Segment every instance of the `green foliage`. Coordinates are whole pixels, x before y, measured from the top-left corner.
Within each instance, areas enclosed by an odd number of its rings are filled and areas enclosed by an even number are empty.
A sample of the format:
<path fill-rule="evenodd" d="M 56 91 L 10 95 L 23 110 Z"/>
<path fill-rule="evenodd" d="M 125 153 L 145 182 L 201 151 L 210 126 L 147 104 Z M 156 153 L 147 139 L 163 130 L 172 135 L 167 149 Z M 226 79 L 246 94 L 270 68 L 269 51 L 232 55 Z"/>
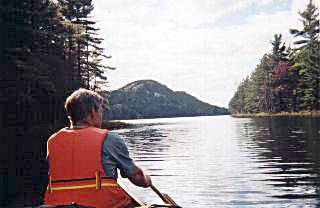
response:
<path fill-rule="evenodd" d="M 319 22 L 318 15 L 319 17 L 318 9 L 310 2 L 307 7 L 303 12 L 299 13 L 302 19 L 303 27 L 304 28 L 300 30 L 296 29 L 291 29 L 290 32 L 301 39 L 294 43 L 298 46 L 295 50 L 295 52 L 291 57 L 293 64 L 291 69 L 293 73 L 297 74 L 299 77 L 296 84 L 297 108 L 300 110 L 320 110 L 320 68 L 319 64 L 320 58 L 320 52 L 319 29 Z"/>
<path fill-rule="evenodd" d="M 319 46 L 318 49 L 309 47 L 305 47 L 297 53 L 294 57 L 295 62 L 291 70 L 298 74 L 299 78 L 297 82 L 296 90 L 296 94 L 298 98 L 297 102 L 299 110 L 308 110 L 319 109 L 319 98 L 320 100 L 319 92 L 320 88 L 319 87 L 319 59 L 315 59 L 315 56 L 320 57 L 319 50 Z"/>
<path fill-rule="evenodd" d="M 9 207 L 23 207 L 23 205 L 33 205 L 41 203 L 41 188 L 45 187 L 45 180 L 43 167 L 45 167 L 45 145 L 50 129 L 62 126 L 65 121 L 64 116 L 62 99 L 66 94 L 65 84 L 69 80 L 64 71 L 63 46 L 64 41 L 61 35 L 65 31 L 56 5 L 49 1 L 37 0 L 8 0 L 0 2 L 2 30 L 0 36 L 1 83 L 0 98 L 1 115 L 0 136 L 2 144 L 0 152 L 8 153 L 1 156 L 2 160 L 8 163 L 1 163 L 1 170 L 8 170 L 1 173 L 0 193 L 6 196 L 0 200 L 0 206 Z M 8 176 L 9 187 L 1 182 Z M 28 164 L 24 161 L 25 155 L 29 155 Z M 24 170 L 26 166 L 30 167 L 28 171 Z M 23 170 L 17 176 L 17 170 Z"/>
<path fill-rule="evenodd" d="M 45 162 L 46 148 L 46 141 L 51 133 L 67 124 L 66 118 L 63 107 L 65 98 L 72 91 L 82 86 L 89 88 L 89 84 L 93 83 L 94 78 L 107 79 L 102 75 L 106 67 L 101 64 L 102 59 L 106 57 L 103 53 L 103 49 L 99 48 L 102 39 L 98 38 L 98 29 L 93 27 L 94 22 L 87 18 L 93 8 L 90 0 L 73 0 L 74 6 L 82 11 L 78 13 L 67 7 L 60 7 L 55 1 L 47 0 L 1 0 L 0 5 L 1 14 L 0 19 L 1 24 L 0 43 L 0 66 L 1 70 L 0 83 L 0 108 L 1 112 L 0 127 L 1 148 L 0 152 L 2 161 L 0 179 L 0 207 L 20 207 L 29 206 L 34 207 L 42 202 L 41 188 L 46 186 L 45 177 L 47 173 Z M 81 71 L 77 70 L 80 62 Z M 98 86 L 94 86 L 97 91 Z M 90 76 L 85 75 L 89 72 Z M 27 156 L 28 160 L 24 161 Z"/>
<path fill-rule="evenodd" d="M 245 112 L 243 108 L 244 108 L 244 90 L 244 82 L 245 81 L 241 82 L 237 89 L 237 90 L 234 95 L 231 99 L 228 106 L 229 110 L 232 114 L 235 114 Z"/>
<path fill-rule="evenodd" d="M 250 77 L 245 79 L 240 85 L 229 103 L 229 109 L 231 113 L 257 113 L 264 112 L 269 113 L 282 112 L 311 111 L 320 109 L 320 68 L 319 64 L 320 58 L 319 29 L 318 9 L 310 2 L 304 12 L 299 13 L 301 17 L 303 25 L 303 29 L 290 29 L 290 32 L 299 39 L 294 42 L 297 47 L 292 49 L 286 48 L 285 43 L 282 43 L 282 38 L 281 34 L 275 34 L 274 39 L 271 43 L 272 45 L 272 52 L 264 55 Z"/>
<path fill-rule="evenodd" d="M 256 67 L 253 73 L 242 82 L 238 88 L 235 94 L 229 103 L 229 109 L 231 113 L 250 113 L 267 112 L 271 112 L 273 108 L 272 102 L 271 81 L 271 77 L 270 77 L 272 69 L 274 65 L 274 55 L 270 54 L 265 54 Z"/>
<path fill-rule="evenodd" d="M 300 47 L 296 48 L 299 50 L 306 47 L 312 43 L 319 41 L 319 22 L 318 15 L 319 17 L 318 9 L 314 4 L 313 6 L 312 1 L 310 1 L 306 8 L 303 12 L 299 12 L 303 25 L 303 29 L 299 30 L 300 29 L 290 29 L 290 33 L 294 35 L 296 37 L 300 37 L 300 39 L 294 42 L 294 43 Z"/>
<path fill-rule="evenodd" d="M 66 48 L 69 52 L 70 63 L 73 63 L 73 72 L 77 77 L 79 87 L 80 86 L 89 89 L 97 90 L 101 89 L 100 83 L 104 84 L 107 78 L 104 74 L 105 70 L 114 68 L 106 66 L 101 63 L 104 58 L 111 58 L 111 56 L 104 55 L 104 49 L 99 46 L 102 43 L 103 39 L 98 37 L 98 29 L 93 26 L 97 23 L 91 20 L 90 14 L 94 8 L 91 0 L 59 0 L 59 4 L 61 8 L 61 12 L 70 29 L 67 31 L 68 43 Z"/>
<path fill-rule="evenodd" d="M 277 62 L 281 60 L 286 59 L 287 56 L 285 43 L 282 43 L 282 35 L 280 34 L 276 34 L 274 35 L 274 39 L 271 43 L 273 47 L 272 49 L 272 53 L 275 57 L 275 61 L 277 61 Z"/>

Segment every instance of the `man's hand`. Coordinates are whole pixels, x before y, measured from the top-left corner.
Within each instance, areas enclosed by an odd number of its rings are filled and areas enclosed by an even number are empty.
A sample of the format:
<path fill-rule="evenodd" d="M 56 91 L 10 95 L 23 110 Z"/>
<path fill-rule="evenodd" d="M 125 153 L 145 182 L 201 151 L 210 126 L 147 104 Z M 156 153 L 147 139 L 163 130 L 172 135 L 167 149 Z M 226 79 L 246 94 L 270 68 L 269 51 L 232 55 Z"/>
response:
<path fill-rule="evenodd" d="M 133 174 L 129 177 L 128 178 L 132 183 L 138 186 L 148 188 L 146 187 L 150 187 L 152 184 L 152 183 L 151 179 L 149 175 L 145 174 L 144 173 L 141 168 L 140 168 L 136 166 L 135 168 L 136 168 Z"/>
<path fill-rule="evenodd" d="M 145 183 L 146 186 L 144 187 L 150 187 L 152 184 L 151 177 L 149 175 L 145 174 L 144 174 L 146 185 Z"/>

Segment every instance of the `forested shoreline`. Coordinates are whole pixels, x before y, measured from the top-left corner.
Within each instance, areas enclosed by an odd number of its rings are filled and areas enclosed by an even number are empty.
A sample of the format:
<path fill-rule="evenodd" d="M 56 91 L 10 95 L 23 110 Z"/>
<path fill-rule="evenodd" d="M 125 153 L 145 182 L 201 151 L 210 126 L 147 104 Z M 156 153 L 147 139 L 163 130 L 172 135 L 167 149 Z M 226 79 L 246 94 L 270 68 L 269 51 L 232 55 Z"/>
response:
<path fill-rule="evenodd" d="M 290 33 L 296 38 L 293 47 L 288 47 L 282 39 L 282 34 L 275 34 L 274 38 L 271 42 L 272 46 L 272 51 L 263 55 L 259 63 L 256 67 L 251 75 L 246 77 L 240 84 L 229 103 L 229 109 L 232 115 L 254 116 L 258 114 L 263 115 L 299 115 L 299 111 L 303 115 L 312 115 L 311 111 L 312 112 L 320 112 L 320 68 L 319 64 L 320 60 L 319 20 L 319 19 L 318 8 L 310 2 L 304 11 L 299 13 L 302 24 L 302 29 L 290 29 Z M 315 115 L 320 115 L 317 113 L 313 113 Z"/>
<path fill-rule="evenodd" d="M 45 160 L 46 156 L 46 142 L 51 133 L 68 124 L 63 107 L 66 96 L 79 87 L 90 89 L 104 93 L 101 88 L 107 79 L 103 72 L 113 68 L 103 64 L 103 59 L 112 58 L 105 54 L 101 44 L 103 40 L 99 36 L 99 30 L 94 19 L 91 15 L 94 8 L 91 0 L 2 0 L 0 4 L 1 15 L 0 20 L 1 24 L 0 43 L 0 63 L 1 69 L 0 82 L 1 86 L 0 97 L 0 108 L 1 112 L 0 127 L 1 136 L 0 185 L 0 207 L 13 207 L 34 206 L 42 203 L 42 193 L 46 185 L 47 165 Z"/>

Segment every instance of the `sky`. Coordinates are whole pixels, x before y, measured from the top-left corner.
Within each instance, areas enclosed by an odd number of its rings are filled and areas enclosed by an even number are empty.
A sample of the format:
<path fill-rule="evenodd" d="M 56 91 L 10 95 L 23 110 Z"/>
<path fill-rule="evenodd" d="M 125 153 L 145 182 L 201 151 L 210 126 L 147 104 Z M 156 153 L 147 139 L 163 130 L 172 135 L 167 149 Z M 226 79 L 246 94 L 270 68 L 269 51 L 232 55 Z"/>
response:
<path fill-rule="evenodd" d="M 97 26 L 100 30 L 99 34 L 104 40 L 102 45 L 107 55 L 112 55 L 111 59 L 105 60 L 105 64 L 118 69 L 106 72 L 108 79 L 107 90 L 115 90 L 133 81 L 145 79 L 153 79 L 167 86 L 175 91 L 184 91 L 207 103 L 220 106 L 227 107 L 229 102 L 243 78 L 252 73 L 264 54 L 271 51 L 271 41 L 276 33 L 281 33 L 287 45 L 292 44 L 293 38 L 289 33 L 289 28 L 301 28 L 302 24 L 299 20 L 298 12 L 304 9 L 309 0 L 92 0 L 95 8 L 92 14 L 94 20 L 98 21 Z"/>

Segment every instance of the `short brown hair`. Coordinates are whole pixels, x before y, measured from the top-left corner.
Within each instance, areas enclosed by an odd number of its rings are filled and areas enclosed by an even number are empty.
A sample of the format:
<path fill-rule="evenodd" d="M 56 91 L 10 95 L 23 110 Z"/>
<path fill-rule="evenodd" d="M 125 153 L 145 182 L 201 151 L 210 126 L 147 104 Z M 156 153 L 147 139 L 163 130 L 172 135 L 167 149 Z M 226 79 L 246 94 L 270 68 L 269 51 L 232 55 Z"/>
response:
<path fill-rule="evenodd" d="M 65 103 L 65 108 L 69 118 L 72 123 L 74 124 L 79 121 L 87 117 L 91 112 L 92 108 L 96 109 L 94 110 L 99 110 L 99 108 L 101 108 L 106 107 L 103 105 L 106 105 L 107 101 L 101 96 L 97 93 L 93 91 L 81 88 L 72 93 L 66 100 Z"/>

